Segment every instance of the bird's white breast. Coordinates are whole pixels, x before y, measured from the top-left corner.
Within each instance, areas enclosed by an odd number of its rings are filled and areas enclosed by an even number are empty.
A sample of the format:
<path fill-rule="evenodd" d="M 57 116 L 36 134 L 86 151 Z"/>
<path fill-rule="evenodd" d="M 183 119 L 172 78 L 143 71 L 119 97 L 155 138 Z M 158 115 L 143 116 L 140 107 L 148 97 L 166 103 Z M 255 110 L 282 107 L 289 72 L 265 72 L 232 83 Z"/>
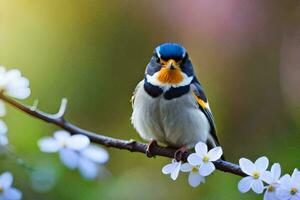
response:
<path fill-rule="evenodd" d="M 142 138 L 148 141 L 154 139 L 162 143 L 175 147 L 183 147 L 181 146 L 193 147 L 198 141 L 206 142 L 210 129 L 209 123 L 205 115 L 199 108 L 191 91 L 183 96 L 169 100 L 165 99 L 162 94 L 161 96 L 154 98 L 152 97 L 145 91 L 143 86 L 144 82 L 142 80 L 137 87 L 133 106 L 132 123 Z"/>

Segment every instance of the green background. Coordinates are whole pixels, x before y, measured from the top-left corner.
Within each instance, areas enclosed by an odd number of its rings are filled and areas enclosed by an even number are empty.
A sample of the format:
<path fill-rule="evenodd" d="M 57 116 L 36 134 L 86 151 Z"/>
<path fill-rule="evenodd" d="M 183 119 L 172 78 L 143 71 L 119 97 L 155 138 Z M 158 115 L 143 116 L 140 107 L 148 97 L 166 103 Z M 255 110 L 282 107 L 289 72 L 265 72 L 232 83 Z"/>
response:
<path fill-rule="evenodd" d="M 239 158 L 244 157 L 253 159 L 265 155 L 273 162 L 281 163 L 285 173 L 289 173 L 300 164 L 299 152 L 300 148 L 300 94 L 299 90 L 300 14 L 299 1 L 241 1 L 235 0 L 215 1 L 148 1 L 126 0 L 106 1 L 84 0 L 22 1 L 0 0 L 0 63 L 10 68 L 19 68 L 25 76 L 30 79 L 32 95 L 25 103 L 32 104 L 35 99 L 39 99 L 39 108 L 50 113 L 57 111 L 62 97 L 68 97 L 69 103 L 66 117 L 75 124 L 83 128 L 116 138 L 141 140 L 130 124 L 131 106 L 129 101 L 136 84 L 142 79 L 145 68 L 155 46 L 163 42 L 177 42 L 183 44 L 189 52 L 199 78 L 204 86 L 217 123 L 219 137 L 228 160 L 237 163 Z M 187 174 L 181 174 L 176 183 L 161 173 L 161 168 L 171 159 L 162 158 L 148 159 L 145 155 L 114 149 L 108 149 L 111 157 L 105 174 L 96 181 L 87 181 L 80 177 L 79 172 L 67 170 L 60 162 L 57 155 L 42 154 L 37 147 L 37 140 L 43 136 L 49 135 L 58 128 L 32 118 L 10 107 L 4 119 L 9 126 L 9 138 L 16 154 L 32 166 L 41 169 L 40 182 L 34 182 L 29 178 L 33 175 L 16 163 L 13 157 L 2 156 L 0 162 L 0 172 L 10 170 L 15 176 L 15 186 L 23 191 L 24 199 L 184 199 L 227 200 L 238 199 L 247 200 L 262 199 L 262 195 L 258 196 L 252 193 L 240 194 L 236 188 L 240 177 L 218 171 L 208 178 L 206 184 L 193 188 L 187 184 Z M 36 189 L 45 184 L 46 189 Z"/>

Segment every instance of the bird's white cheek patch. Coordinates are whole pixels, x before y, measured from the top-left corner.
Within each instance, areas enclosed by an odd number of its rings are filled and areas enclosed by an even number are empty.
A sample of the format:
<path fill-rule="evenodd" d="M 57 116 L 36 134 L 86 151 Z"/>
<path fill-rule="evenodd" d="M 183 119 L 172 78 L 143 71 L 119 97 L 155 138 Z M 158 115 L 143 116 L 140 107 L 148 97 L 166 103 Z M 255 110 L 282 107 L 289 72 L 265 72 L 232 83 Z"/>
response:
<path fill-rule="evenodd" d="M 188 85 L 192 82 L 193 78 L 194 77 L 189 77 L 184 73 L 180 71 L 181 72 L 176 72 L 173 74 L 167 72 L 161 71 L 154 73 L 152 76 L 148 75 L 146 77 L 148 82 L 152 84 L 153 85 L 161 87 L 164 91 L 166 91 L 172 87 L 176 88 L 179 87 Z"/>

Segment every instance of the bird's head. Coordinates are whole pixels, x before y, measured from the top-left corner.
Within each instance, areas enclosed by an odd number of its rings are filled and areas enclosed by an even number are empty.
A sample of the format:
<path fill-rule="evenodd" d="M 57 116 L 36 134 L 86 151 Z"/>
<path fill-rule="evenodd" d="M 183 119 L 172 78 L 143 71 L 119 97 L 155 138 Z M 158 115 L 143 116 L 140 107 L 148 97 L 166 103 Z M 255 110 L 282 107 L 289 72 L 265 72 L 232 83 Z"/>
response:
<path fill-rule="evenodd" d="M 165 43 L 160 45 L 154 49 L 154 53 L 148 65 L 147 66 L 145 74 L 146 81 L 165 90 L 167 90 L 172 87 L 174 88 L 189 85 L 192 81 L 194 77 L 193 67 L 186 51 L 185 48 L 178 44 L 174 43 Z"/>

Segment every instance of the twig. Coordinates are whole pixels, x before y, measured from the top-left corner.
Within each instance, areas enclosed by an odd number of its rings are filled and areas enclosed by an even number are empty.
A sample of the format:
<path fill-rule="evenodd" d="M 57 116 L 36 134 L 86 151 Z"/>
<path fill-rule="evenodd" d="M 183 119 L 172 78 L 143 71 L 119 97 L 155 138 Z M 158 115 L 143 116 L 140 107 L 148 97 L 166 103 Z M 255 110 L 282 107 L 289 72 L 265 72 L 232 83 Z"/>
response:
<path fill-rule="evenodd" d="M 49 114 L 41 111 L 36 108 L 32 109 L 18 102 L 13 99 L 6 96 L 0 93 L 0 99 L 6 102 L 12 106 L 30 115 L 46 122 L 54 124 L 71 133 L 72 134 L 81 134 L 87 136 L 92 142 L 103 145 L 107 147 L 111 147 L 115 148 L 128 150 L 132 152 L 137 152 L 146 153 L 147 144 L 131 140 L 130 141 L 112 138 L 82 129 L 72 124 L 68 121 L 64 119 L 64 114 L 66 110 L 67 104 L 67 99 L 62 99 L 61 105 L 58 114 Z M 239 166 L 235 164 L 223 160 L 219 160 L 214 163 L 218 170 L 241 176 L 246 176 L 241 170 Z M 176 149 L 165 147 L 159 146 L 155 146 L 151 149 L 154 156 L 161 156 L 166 157 L 173 158 L 175 153 Z M 185 153 L 182 157 L 183 160 L 186 160 L 189 154 L 190 153 Z"/>
<path fill-rule="evenodd" d="M 34 99 L 33 105 L 29 108 L 33 111 L 37 110 L 39 102 L 39 100 L 37 99 L 35 101 Z"/>

